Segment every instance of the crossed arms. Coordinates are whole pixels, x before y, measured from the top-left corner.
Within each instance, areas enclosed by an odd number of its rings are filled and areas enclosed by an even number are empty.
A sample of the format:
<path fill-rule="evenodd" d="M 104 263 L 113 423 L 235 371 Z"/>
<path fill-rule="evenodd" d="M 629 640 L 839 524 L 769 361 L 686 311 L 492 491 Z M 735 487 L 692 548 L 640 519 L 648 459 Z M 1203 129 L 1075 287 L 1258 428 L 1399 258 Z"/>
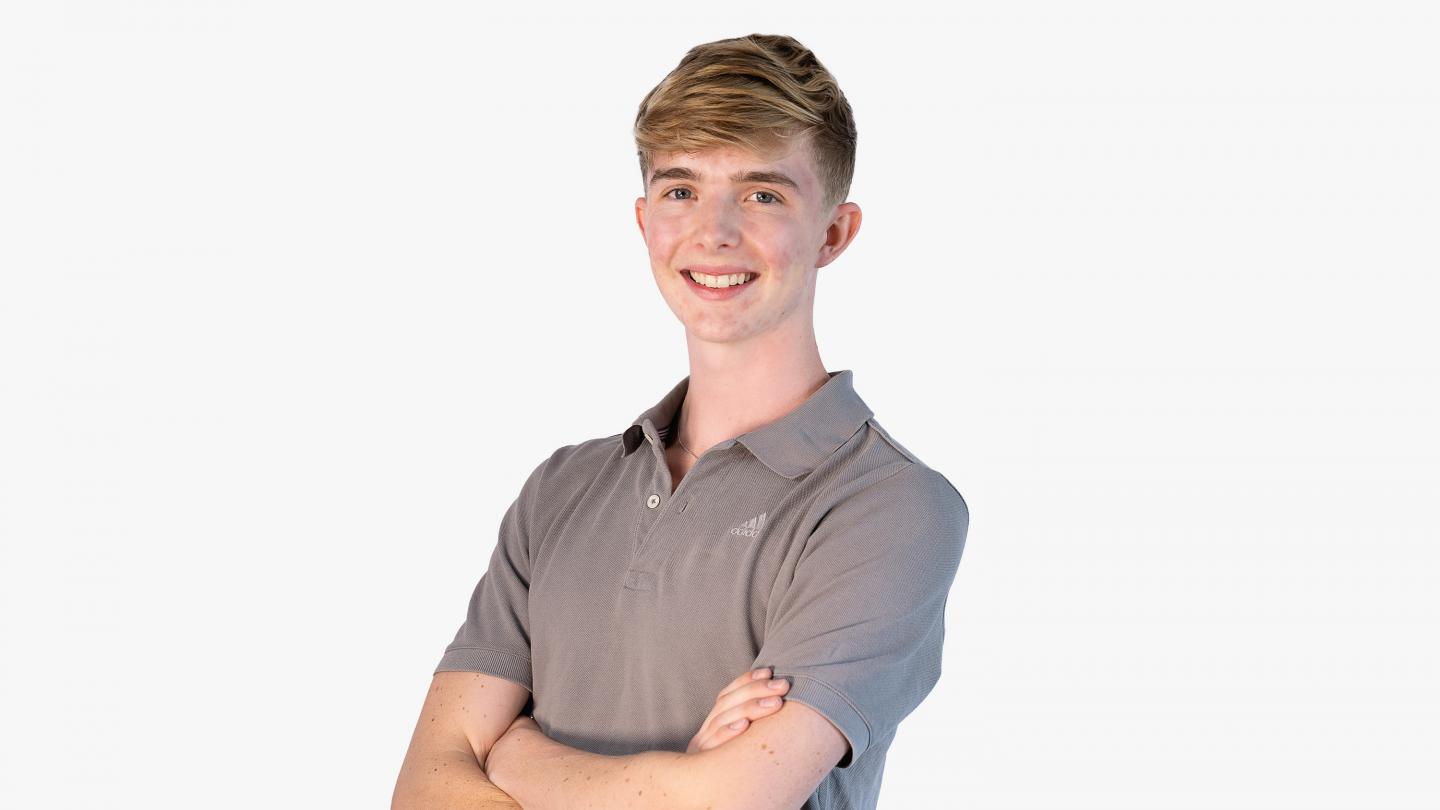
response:
<path fill-rule="evenodd" d="M 785 701 L 778 711 L 755 720 L 743 733 L 716 747 L 694 753 L 651 751 L 617 757 L 592 754 L 549 739 L 530 718 L 519 715 L 530 694 L 523 686 L 501 678 L 474 672 L 439 672 L 434 675 L 392 798 L 392 810 L 443 808 L 524 808 L 528 810 L 562 810 L 576 806 L 713 810 L 744 807 L 792 810 L 802 805 L 846 751 L 849 744 L 839 730 L 820 713 L 802 703 Z"/>
<path fill-rule="evenodd" d="M 783 593 L 768 605 L 765 639 L 756 659 L 778 664 L 792 677 L 804 676 L 809 701 L 787 699 L 778 711 L 759 717 L 740 735 L 713 747 L 688 748 L 686 753 L 651 751 L 620 757 L 595 755 L 552 741 L 520 715 L 530 695 L 523 682 L 450 668 L 435 674 L 394 792 L 393 808 L 561 808 L 654 807 L 723 810 L 730 807 L 799 808 L 853 744 L 857 757 L 868 747 L 876 728 L 892 729 L 930 692 L 939 676 L 946 599 L 955 575 L 968 525 L 968 508 L 948 480 L 931 469 L 910 462 L 879 468 L 849 487 L 808 532 L 804 550 Z M 531 572 L 526 520 L 543 463 L 508 512 L 487 572 L 476 588 L 455 645 L 519 650 L 528 643 L 527 588 Z"/>

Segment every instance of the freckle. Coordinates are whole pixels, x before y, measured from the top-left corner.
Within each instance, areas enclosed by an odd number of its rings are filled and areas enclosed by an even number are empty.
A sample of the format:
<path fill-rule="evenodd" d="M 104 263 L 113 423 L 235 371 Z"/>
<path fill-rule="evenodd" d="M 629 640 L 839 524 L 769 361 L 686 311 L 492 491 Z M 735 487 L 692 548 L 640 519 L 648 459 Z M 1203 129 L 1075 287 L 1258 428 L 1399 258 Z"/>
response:
<path fill-rule="evenodd" d="M 765 743 L 761 743 L 760 747 L 762 750 L 767 748 L 767 744 Z"/>
<path fill-rule="evenodd" d="M 637 795 L 643 795 L 643 790 L 639 790 L 638 792 L 637 790 Z"/>

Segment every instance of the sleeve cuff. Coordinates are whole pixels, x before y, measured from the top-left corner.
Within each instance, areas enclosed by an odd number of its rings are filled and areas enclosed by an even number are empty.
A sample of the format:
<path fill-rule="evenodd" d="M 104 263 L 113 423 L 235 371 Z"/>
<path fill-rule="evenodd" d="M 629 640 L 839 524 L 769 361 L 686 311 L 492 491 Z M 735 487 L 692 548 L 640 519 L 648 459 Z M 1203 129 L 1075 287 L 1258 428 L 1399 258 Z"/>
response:
<path fill-rule="evenodd" d="M 527 656 L 496 649 L 476 647 L 451 647 L 446 650 L 434 672 L 453 671 L 480 672 L 515 682 L 533 693 L 531 665 L 531 660 Z"/>
<path fill-rule="evenodd" d="M 850 748 L 835 767 L 846 768 L 865 751 L 871 738 L 869 726 L 857 708 L 842 694 L 824 682 L 803 674 L 788 673 L 778 668 L 774 673 L 774 677 L 790 677 L 792 686 L 784 696 L 784 701 L 794 701 L 807 705 L 821 714 L 837 727 L 848 741 Z"/>

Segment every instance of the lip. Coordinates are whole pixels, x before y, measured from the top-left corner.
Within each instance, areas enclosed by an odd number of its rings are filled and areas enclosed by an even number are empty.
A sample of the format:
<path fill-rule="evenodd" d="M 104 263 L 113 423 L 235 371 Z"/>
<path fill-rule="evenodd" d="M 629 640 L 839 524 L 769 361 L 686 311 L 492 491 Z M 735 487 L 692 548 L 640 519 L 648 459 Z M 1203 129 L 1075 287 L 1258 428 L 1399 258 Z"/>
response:
<path fill-rule="evenodd" d="M 727 300 L 745 294 L 747 290 L 757 283 L 759 274 L 744 268 L 724 266 L 711 267 L 695 266 L 691 268 L 684 268 L 679 272 L 685 284 L 692 292 L 703 300 L 714 301 Z M 754 277 L 742 285 L 723 288 L 711 288 L 694 282 L 687 271 L 692 269 L 709 275 L 725 275 L 735 273 L 751 273 Z"/>
<path fill-rule="evenodd" d="M 696 265 L 682 268 L 681 273 L 692 270 L 709 275 L 726 275 L 744 273 L 759 274 L 748 268 L 737 266 L 706 266 Z"/>

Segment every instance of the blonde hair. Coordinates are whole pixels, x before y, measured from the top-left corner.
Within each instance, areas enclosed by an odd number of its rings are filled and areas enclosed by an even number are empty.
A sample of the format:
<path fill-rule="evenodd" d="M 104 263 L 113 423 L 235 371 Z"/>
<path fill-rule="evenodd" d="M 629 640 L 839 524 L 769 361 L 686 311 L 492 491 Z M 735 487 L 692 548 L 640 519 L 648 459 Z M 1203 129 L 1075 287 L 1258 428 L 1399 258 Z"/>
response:
<path fill-rule="evenodd" d="M 677 66 L 642 99 L 633 127 L 643 184 L 647 189 L 655 153 L 665 151 L 697 151 L 714 146 L 737 146 L 762 155 L 783 149 L 790 137 L 809 135 L 827 210 L 845 200 L 853 177 L 857 136 L 852 110 L 834 77 L 808 48 L 789 36 L 753 34 L 743 37 L 719 40 L 690 48 Z"/>

